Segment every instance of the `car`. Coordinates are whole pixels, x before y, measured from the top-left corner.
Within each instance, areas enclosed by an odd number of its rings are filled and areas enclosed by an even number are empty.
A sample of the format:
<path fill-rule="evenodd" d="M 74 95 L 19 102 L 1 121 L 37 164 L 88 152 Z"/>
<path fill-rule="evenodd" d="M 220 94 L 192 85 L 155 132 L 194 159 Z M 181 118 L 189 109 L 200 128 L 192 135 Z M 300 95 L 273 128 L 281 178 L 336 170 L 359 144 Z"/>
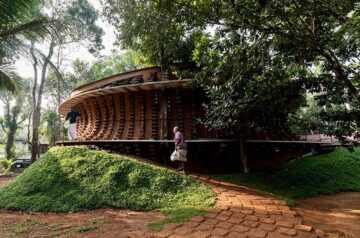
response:
<path fill-rule="evenodd" d="M 31 161 L 28 159 L 18 159 L 13 162 L 11 167 L 11 171 L 16 171 L 20 169 L 27 168 L 29 165 L 30 167 Z"/>

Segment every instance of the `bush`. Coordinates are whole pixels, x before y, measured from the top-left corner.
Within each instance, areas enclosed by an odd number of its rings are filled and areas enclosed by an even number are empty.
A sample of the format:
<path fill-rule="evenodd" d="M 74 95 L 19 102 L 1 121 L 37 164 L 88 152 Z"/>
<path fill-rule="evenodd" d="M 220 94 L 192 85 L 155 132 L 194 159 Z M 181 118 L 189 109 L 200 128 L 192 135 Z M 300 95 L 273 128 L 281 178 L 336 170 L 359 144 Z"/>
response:
<path fill-rule="evenodd" d="M 285 200 L 291 205 L 294 198 L 315 196 L 321 194 L 329 194 L 344 191 L 360 191 L 360 149 L 356 148 L 355 152 L 351 153 L 346 149 L 340 148 L 332 152 L 327 154 L 298 159 L 290 162 L 279 168 L 276 168 L 268 171 L 256 172 L 247 175 L 239 174 L 215 175 L 215 177 L 237 183 L 244 184 L 254 188 L 269 192 L 276 196 Z"/>
<path fill-rule="evenodd" d="M 144 164 L 128 158 L 99 151 L 93 151 L 85 147 L 74 146 L 74 147 L 52 147 L 47 154 L 27 169 L 12 183 L 5 187 L 0 189 L 0 207 L 17 210 L 40 211 L 52 211 L 61 212 L 87 210 L 103 207 L 126 208 L 136 210 L 171 209 L 191 207 L 202 208 L 209 208 L 214 204 L 215 196 L 207 186 L 189 177 L 177 174 L 171 171 L 150 165 Z"/>

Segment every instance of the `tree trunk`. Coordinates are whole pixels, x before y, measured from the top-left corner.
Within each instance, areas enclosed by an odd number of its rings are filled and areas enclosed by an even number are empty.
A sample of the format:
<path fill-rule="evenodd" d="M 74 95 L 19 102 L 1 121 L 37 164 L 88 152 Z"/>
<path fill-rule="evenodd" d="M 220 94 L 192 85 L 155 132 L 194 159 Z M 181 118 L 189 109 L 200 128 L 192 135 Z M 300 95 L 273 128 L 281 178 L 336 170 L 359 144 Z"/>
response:
<path fill-rule="evenodd" d="M 332 67 L 332 69 L 335 74 L 346 86 L 349 90 L 351 94 L 358 103 L 360 104 L 360 96 L 358 91 L 354 85 L 353 85 L 344 69 L 339 62 L 339 61 L 334 53 L 330 50 L 326 51 L 320 47 L 319 48 L 320 52 L 330 64 Z"/>
<path fill-rule="evenodd" d="M 6 138 L 5 150 L 6 158 L 7 160 L 11 159 L 15 157 L 14 151 L 14 147 L 15 137 L 17 129 L 17 125 L 12 123 L 9 126 Z M 14 117 L 13 119 L 15 119 Z"/>
<path fill-rule="evenodd" d="M 30 142 L 31 135 L 31 122 L 32 122 L 31 120 L 32 116 L 32 112 L 30 112 L 28 120 L 27 133 L 27 142 L 30 149 L 31 141 Z"/>
<path fill-rule="evenodd" d="M 245 145 L 245 138 L 244 136 L 240 134 L 239 142 L 240 146 L 239 149 L 240 147 L 240 159 L 243 167 L 243 171 L 245 174 L 249 173 L 249 169 L 247 165 L 247 159 Z"/>
<path fill-rule="evenodd" d="M 23 122 L 22 121 L 18 122 L 18 118 L 21 112 L 22 100 L 18 98 L 14 101 L 16 101 L 15 104 L 11 109 L 10 106 L 10 102 L 13 100 L 9 97 L 4 102 L 6 105 L 5 125 L 3 125 L 3 128 L 6 134 L 5 148 L 5 156 L 6 160 L 13 159 L 15 156 L 14 146 L 15 142 L 16 133 L 19 127 L 19 124 Z"/>
<path fill-rule="evenodd" d="M 51 58 L 53 54 L 54 46 L 55 48 L 55 44 L 52 40 L 49 47 L 49 52 L 47 56 L 44 60 L 44 62 L 42 66 L 41 77 L 41 81 L 40 83 L 38 92 L 35 105 L 35 109 L 33 112 L 33 121 L 31 151 L 31 163 L 35 162 L 39 153 L 39 130 L 41 114 L 41 108 L 42 98 L 46 77 L 46 72 Z"/>

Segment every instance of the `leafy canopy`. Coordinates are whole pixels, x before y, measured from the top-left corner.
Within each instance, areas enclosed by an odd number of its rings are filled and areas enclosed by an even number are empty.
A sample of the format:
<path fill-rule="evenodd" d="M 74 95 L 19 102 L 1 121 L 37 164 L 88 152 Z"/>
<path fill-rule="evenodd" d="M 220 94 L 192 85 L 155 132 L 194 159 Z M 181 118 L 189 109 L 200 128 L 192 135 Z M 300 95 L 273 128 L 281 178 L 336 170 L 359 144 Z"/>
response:
<path fill-rule="evenodd" d="M 205 90 L 210 100 L 208 107 L 208 126 L 241 129 L 244 120 L 260 127 L 274 127 L 277 123 L 281 129 L 290 111 L 289 106 L 295 109 L 300 95 L 306 92 L 321 93 L 321 97 L 328 107 L 336 104 L 351 103 L 353 113 L 358 112 L 360 103 L 359 86 L 359 56 L 360 9 L 358 1 L 348 0 L 340 2 L 336 0 L 287 0 L 283 1 L 267 0 L 231 0 L 227 1 L 207 0 L 194 1 L 180 0 L 145 1 L 137 0 L 130 0 L 119 3 L 108 0 L 106 4 L 106 15 L 121 32 L 119 39 L 125 47 L 138 48 L 152 58 L 157 58 L 159 52 L 177 53 L 176 49 L 188 38 L 196 48 L 187 48 L 192 55 L 200 70 L 196 77 L 198 82 Z M 358 123 L 357 119 L 341 118 L 351 124 Z M 177 61 L 173 58 L 165 57 L 168 65 Z M 321 69 L 315 73 L 316 67 Z"/>

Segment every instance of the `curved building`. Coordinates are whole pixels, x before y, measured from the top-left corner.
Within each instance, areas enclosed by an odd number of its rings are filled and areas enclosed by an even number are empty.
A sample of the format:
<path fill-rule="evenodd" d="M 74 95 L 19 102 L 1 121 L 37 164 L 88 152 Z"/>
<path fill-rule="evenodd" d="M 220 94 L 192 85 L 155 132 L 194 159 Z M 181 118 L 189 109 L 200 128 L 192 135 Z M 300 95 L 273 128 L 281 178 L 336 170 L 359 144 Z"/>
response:
<path fill-rule="evenodd" d="M 184 79 L 180 80 L 172 77 L 162 76 L 159 67 L 152 67 L 128 72 L 113 76 L 91 83 L 84 85 L 73 90 L 71 98 L 62 103 L 59 109 L 61 115 L 66 116 L 72 106 L 82 115 L 77 125 L 77 133 L 81 141 L 106 140 L 172 140 L 172 127 L 179 126 L 188 140 L 203 138 L 213 138 L 217 135 L 208 132 L 202 124 L 198 123 L 198 119 L 202 117 L 203 113 L 202 105 L 204 98 L 202 91 L 192 87 L 191 79 Z"/>
<path fill-rule="evenodd" d="M 218 133 L 208 131 L 198 120 L 204 116 L 203 104 L 205 99 L 203 91 L 192 86 L 192 79 L 180 79 L 172 75 L 162 75 L 160 67 L 149 67 L 108 77 L 101 80 L 86 84 L 73 90 L 70 98 L 60 105 L 59 110 L 61 115 L 66 116 L 71 107 L 75 107 L 76 111 L 80 112 L 81 116 L 77 126 L 78 141 L 70 142 L 63 142 L 59 144 L 90 144 L 124 153 L 142 156 L 167 164 L 170 153 L 174 150 L 172 128 L 177 125 L 184 134 L 189 147 L 189 164 L 203 164 L 207 164 L 227 147 L 227 140 L 221 140 L 222 136 Z M 204 157 L 208 157 L 207 161 L 194 160 L 195 157 Z"/>
<path fill-rule="evenodd" d="M 174 148 L 172 128 L 177 125 L 184 134 L 188 144 L 188 156 L 187 169 L 205 172 L 232 172 L 241 170 L 240 147 L 238 140 L 228 139 L 221 132 L 209 131 L 200 122 L 206 113 L 202 105 L 207 100 L 202 90 L 193 86 L 191 79 L 178 78 L 171 74 L 162 74 L 160 67 L 150 67 L 108 77 L 91 83 L 86 84 L 73 90 L 70 98 L 60 105 L 59 110 L 61 115 L 66 116 L 72 106 L 82 114 L 77 125 L 77 133 L 80 140 L 57 142 L 63 145 L 90 145 L 117 152 L 135 155 L 150 159 L 165 164 L 171 165 L 169 157 Z M 252 168 L 258 168 L 289 160 L 308 151 L 310 146 L 318 146 L 318 142 L 313 143 L 299 141 L 294 137 L 281 131 L 271 130 L 259 132 L 256 127 L 248 126 L 246 152 L 248 159 L 248 166 Z"/>

